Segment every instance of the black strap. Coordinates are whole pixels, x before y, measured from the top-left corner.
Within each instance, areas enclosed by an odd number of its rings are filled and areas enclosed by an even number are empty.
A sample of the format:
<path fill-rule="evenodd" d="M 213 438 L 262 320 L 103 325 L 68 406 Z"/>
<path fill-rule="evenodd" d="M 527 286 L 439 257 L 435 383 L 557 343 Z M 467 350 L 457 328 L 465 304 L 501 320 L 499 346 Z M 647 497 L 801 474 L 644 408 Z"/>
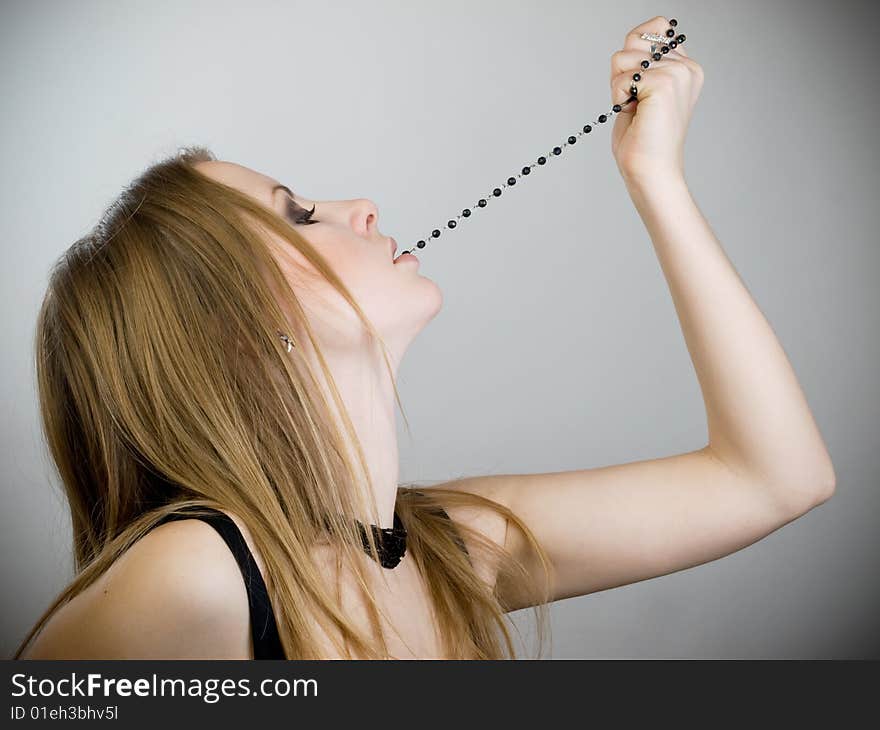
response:
<path fill-rule="evenodd" d="M 220 534 L 233 554 L 243 576 L 248 596 L 254 654 L 254 660 L 287 659 L 278 634 L 276 621 L 266 586 L 257 564 L 242 534 L 236 524 L 222 511 L 194 505 L 192 509 L 211 510 L 209 515 L 189 514 L 187 509 L 168 515 L 157 523 L 182 519 L 199 519 L 209 524 Z M 456 531 L 453 538 L 470 561 L 470 555 L 460 534 Z M 435 504 L 432 511 L 452 523 L 451 519 L 441 505 Z"/>
<path fill-rule="evenodd" d="M 234 521 L 221 511 L 195 505 L 194 509 L 211 509 L 211 515 L 185 514 L 186 510 L 166 516 L 159 523 L 182 519 L 199 519 L 213 526 L 227 544 L 234 556 L 244 579 L 248 597 L 254 653 L 254 660 L 286 659 L 278 633 L 275 618 L 266 586 L 257 564 L 242 534 Z"/>

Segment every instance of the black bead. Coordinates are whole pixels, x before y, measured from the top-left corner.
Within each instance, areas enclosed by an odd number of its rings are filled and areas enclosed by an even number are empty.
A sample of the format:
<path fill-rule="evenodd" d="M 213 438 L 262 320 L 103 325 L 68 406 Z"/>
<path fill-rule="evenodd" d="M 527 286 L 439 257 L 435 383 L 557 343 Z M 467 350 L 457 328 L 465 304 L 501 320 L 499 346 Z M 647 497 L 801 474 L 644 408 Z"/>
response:
<path fill-rule="evenodd" d="M 575 144 L 577 140 L 577 137 L 573 136 L 569 136 L 567 140 L 568 144 Z"/>
<path fill-rule="evenodd" d="M 670 19 L 669 22 L 670 26 L 674 26 L 673 27 L 677 26 L 677 20 L 675 19 Z"/>
<path fill-rule="evenodd" d="M 508 186 L 512 186 L 516 184 L 516 178 L 514 177 L 509 177 L 507 180 L 507 184 Z"/>
<path fill-rule="evenodd" d="M 670 50 L 669 46 L 665 45 L 661 48 L 661 53 L 666 54 L 670 51 Z"/>
<path fill-rule="evenodd" d="M 660 60 L 662 57 L 663 56 L 659 53 L 657 53 L 655 52 L 652 56 L 653 60 Z"/>
<path fill-rule="evenodd" d="M 552 153 L 555 155 L 560 155 L 562 151 L 562 147 L 557 146 L 553 148 Z"/>
<path fill-rule="evenodd" d="M 543 165 L 547 162 L 546 157 L 542 156 L 538 158 L 537 161 L 539 165 Z"/>
<path fill-rule="evenodd" d="M 601 123 L 603 123 L 607 121 L 607 115 L 603 114 L 600 114 L 597 119 Z"/>
<path fill-rule="evenodd" d="M 482 208 L 486 207 L 487 203 L 486 199 L 481 199 L 478 201 L 478 205 L 481 209 Z"/>
<path fill-rule="evenodd" d="M 493 191 L 493 195 L 496 197 L 498 197 L 502 194 L 502 190 L 499 188 L 495 188 Z"/>
<path fill-rule="evenodd" d="M 672 37 L 675 35 L 675 31 L 671 28 L 667 30 L 665 34 L 668 37 Z"/>
<path fill-rule="evenodd" d="M 632 78 L 635 81 L 639 81 L 641 80 L 641 76 L 639 73 L 635 73 Z"/>
<path fill-rule="evenodd" d="M 456 227 L 457 223 L 456 221 L 451 219 L 447 222 L 447 226 L 449 229 L 453 229 Z"/>
<path fill-rule="evenodd" d="M 417 247 L 420 248 L 424 248 L 424 247 L 426 244 L 427 243 L 423 240 L 419 240 L 417 244 Z"/>
<path fill-rule="evenodd" d="M 437 229 L 434 229 L 431 234 L 433 238 L 437 238 L 441 235 L 441 231 Z"/>
<path fill-rule="evenodd" d="M 591 125 L 588 124 L 583 127 L 583 132 L 585 133 L 589 133 L 591 130 L 592 129 Z"/>
<path fill-rule="evenodd" d="M 643 60 L 640 65 L 644 68 L 648 68 L 648 67 L 650 64 L 651 63 L 647 60 Z"/>
<path fill-rule="evenodd" d="M 524 166 L 521 171 L 522 175 L 526 175 L 530 174 L 531 170 L 531 166 Z"/>
<path fill-rule="evenodd" d="M 615 113 L 616 113 L 620 112 L 622 108 L 620 104 L 615 104 L 612 108 Z"/>
<path fill-rule="evenodd" d="M 686 40 L 686 36 L 683 34 L 681 34 L 676 37 L 676 40 L 679 44 L 684 42 Z"/>
<path fill-rule="evenodd" d="M 630 91 L 633 96 L 636 96 L 638 92 L 637 86 L 632 85 Z"/>
<path fill-rule="evenodd" d="M 673 40 L 669 42 L 668 45 L 671 49 L 674 49 L 679 44 L 674 40 Z"/>
<path fill-rule="evenodd" d="M 471 214 L 471 210 L 467 208 L 462 211 L 462 216 L 465 217 L 465 218 L 470 216 Z"/>

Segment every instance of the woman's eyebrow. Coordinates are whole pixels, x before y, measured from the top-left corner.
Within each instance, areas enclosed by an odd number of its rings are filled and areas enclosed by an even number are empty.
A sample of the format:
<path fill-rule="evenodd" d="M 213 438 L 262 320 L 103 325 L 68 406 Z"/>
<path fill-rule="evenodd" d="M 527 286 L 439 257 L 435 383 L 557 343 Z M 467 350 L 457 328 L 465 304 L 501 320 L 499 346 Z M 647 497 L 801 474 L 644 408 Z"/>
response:
<path fill-rule="evenodd" d="M 284 185 L 278 184 L 272 188 L 271 194 L 274 198 L 275 191 L 279 189 L 284 190 L 292 199 L 296 197 L 292 191 Z"/>

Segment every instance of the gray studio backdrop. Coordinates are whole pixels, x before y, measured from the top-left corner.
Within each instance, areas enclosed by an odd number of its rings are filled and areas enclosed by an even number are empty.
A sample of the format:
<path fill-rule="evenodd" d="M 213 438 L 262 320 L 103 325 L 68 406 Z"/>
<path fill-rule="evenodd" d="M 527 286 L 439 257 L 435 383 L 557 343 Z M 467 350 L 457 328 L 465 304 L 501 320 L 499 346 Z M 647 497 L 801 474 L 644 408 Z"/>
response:
<path fill-rule="evenodd" d="M 880 655 L 878 364 L 878 168 L 876 84 L 867 29 L 880 27 L 873 4 L 800 2 L 578 2 L 558 0 L 501 2 L 3 2 L 0 21 L 2 291 L 3 398 L 0 653 L 5 657 L 71 574 L 70 525 L 38 426 L 31 346 L 35 318 L 51 262 L 96 221 L 103 208 L 144 166 L 184 144 L 205 143 L 218 155 L 277 177 L 310 199 L 369 197 L 379 205 L 381 230 L 407 246 L 610 106 L 609 59 L 632 27 L 659 14 L 676 17 L 707 77 L 686 144 L 686 175 L 695 198 L 782 343 L 799 377 L 833 457 L 839 483 L 833 500 L 744 550 L 703 566 L 553 605 L 553 658 L 854 658 Z M 400 422 L 402 480 L 430 483 L 461 475 L 569 470 L 668 455 L 704 446 L 707 434 L 700 392 L 659 263 L 610 155 L 610 124 L 589 136 L 424 251 L 421 270 L 444 290 L 444 308 L 413 345 L 400 371 L 402 395 L 414 432 L 410 440 Z"/>

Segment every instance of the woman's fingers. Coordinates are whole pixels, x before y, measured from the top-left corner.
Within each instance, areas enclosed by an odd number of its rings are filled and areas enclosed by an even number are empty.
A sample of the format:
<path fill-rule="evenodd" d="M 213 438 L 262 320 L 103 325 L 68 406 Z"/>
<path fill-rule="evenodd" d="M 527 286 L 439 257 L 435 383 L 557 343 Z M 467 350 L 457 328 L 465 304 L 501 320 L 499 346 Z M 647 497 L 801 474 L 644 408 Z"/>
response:
<path fill-rule="evenodd" d="M 611 98 L 611 104 L 622 104 L 622 111 L 635 112 L 635 103 L 623 105 L 632 95 L 631 88 L 634 84 L 639 92 L 636 98 L 645 98 L 649 89 L 659 77 L 670 76 L 686 76 L 688 71 L 694 71 L 691 67 L 697 65 L 695 62 L 671 51 L 659 61 L 652 60 L 648 68 L 644 68 L 639 64 L 647 57 L 639 50 L 625 50 L 616 52 L 612 55 Z M 637 82 L 633 77 L 637 74 L 641 77 Z"/>
<path fill-rule="evenodd" d="M 619 74 L 629 70 L 632 74 L 637 73 L 644 74 L 652 69 L 662 67 L 666 60 L 684 61 L 685 57 L 673 50 L 663 56 L 659 62 L 650 58 L 650 51 L 648 47 L 647 51 L 635 50 L 630 49 L 617 51 L 611 55 L 611 70 L 610 77 L 613 78 Z M 650 60 L 650 66 L 646 69 L 642 68 L 640 64 L 644 60 Z M 646 40 L 641 42 L 648 43 Z"/>
<path fill-rule="evenodd" d="M 611 104 L 621 104 L 622 111 L 634 111 L 634 104 L 624 105 L 632 94 L 630 89 L 633 84 L 639 85 L 642 83 L 633 81 L 631 71 L 625 71 L 612 78 L 611 83 Z"/>
<path fill-rule="evenodd" d="M 680 64 L 696 74 L 701 71 L 696 63 L 689 59 L 687 53 L 680 43 L 663 54 L 659 49 L 673 41 L 676 34 L 675 27 L 671 27 L 666 16 L 657 16 L 634 28 L 625 36 L 623 49 L 612 54 L 610 75 L 612 96 L 612 104 L 621 104 L 624 111 L 634 111 L 635 103 L 625 104 L 632 95 L 631 87 L 635 84 L 640 91 L 644 82 L 657 73 L 662 73 L 673 64 Z M 650 33 L 669 39 L 666 44 L 643 39 L 640 35 Z M 651 50 L 652 44 L 661 56 L 659 60 L 654 60 Z M 679 75 L 685 69 L 680 68 L 670 71 Z M 644 61 L 650 62 L 647 68 L 641 66 Z M 674 36 L 666 35 L 671 28 Z M 641 77 L 637 80 L 632 77 L 637 74 Z"/>

